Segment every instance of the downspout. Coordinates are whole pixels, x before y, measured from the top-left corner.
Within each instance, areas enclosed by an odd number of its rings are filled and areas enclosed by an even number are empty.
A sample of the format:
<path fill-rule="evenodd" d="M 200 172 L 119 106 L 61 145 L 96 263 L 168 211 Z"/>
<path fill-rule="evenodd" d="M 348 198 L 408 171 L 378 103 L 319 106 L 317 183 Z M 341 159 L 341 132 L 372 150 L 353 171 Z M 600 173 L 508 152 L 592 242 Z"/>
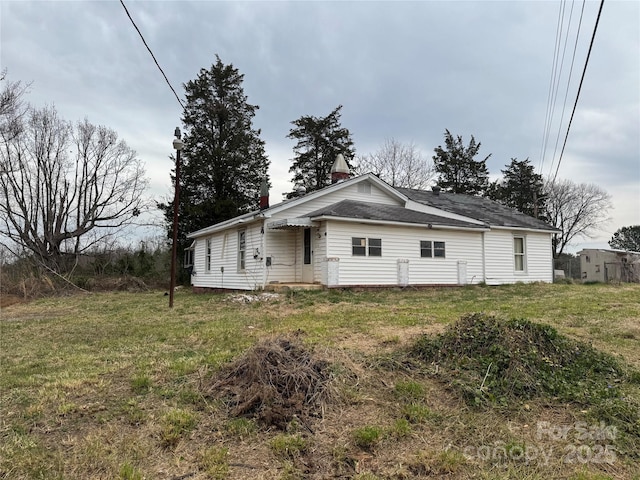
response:
<path fill-rule="evenodd" d="M 262 236 L 261 243 L 262 241 L 261 247 L 262 256 L 261 254 L 262 279 L 262 290 L 266 289 L 267 277 L 267 272 L 266 259 L 267 253 L 266 249 L 267 245 L 267 236 L 266 219 L 263 219 L 261 230 Z"/>
<path fill-rule="evenodd" d="M 482 273 L 483 283 L 487 284 L 486 273 L 486 263 L 485 242 L 485 236 L 486 232 L 484 231 L 483 230 L 481 239 L 482 249 Z"/>

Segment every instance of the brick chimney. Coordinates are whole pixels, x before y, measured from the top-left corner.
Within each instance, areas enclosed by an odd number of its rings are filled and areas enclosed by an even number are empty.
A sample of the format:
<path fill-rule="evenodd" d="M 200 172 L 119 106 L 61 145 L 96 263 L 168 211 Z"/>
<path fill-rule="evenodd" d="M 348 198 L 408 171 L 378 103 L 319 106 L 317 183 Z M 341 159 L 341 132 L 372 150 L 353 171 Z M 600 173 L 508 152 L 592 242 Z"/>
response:
<path fill-rule="evenodd" d="M 265 210 L 263 209 L 269 208 L 269 193 L 268 186 L 266 178 L 263 178 L 260 188 L 260 192 L 259 205 L 260 210 Z"/>
<path fill-rule="evenodd" d="M 331 170 L 331 183 L 333 184 L 350 178 L 350 171 L 348 166 L 343 156 L 340 152 L 336 157 L 336 158 Z"/>

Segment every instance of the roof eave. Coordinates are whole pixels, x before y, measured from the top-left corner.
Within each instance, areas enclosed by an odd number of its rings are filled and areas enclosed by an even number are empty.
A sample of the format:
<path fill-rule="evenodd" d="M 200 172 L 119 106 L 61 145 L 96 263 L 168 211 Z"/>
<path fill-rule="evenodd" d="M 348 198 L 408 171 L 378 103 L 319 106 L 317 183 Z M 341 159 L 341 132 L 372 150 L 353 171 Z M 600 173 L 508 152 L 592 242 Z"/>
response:
<path fill-rule="evenodd" d="M 251 212 L 214 225 L 193 232 L 186 235 L 187 238 L 197 238 L 215 233 L 226 229 L 235 227 L 239 225 L 246 225 L 262 220 L 267 216 L 262 214 L 261 212 Z"/>
<path fill-rule="evenodd" d="M 490 225 L 491 229 L 502 230 L 510 230 L 525 231 L 543 233 L 561 233 L 561 231 L 557 229 L 551 228 L 547 229 L 543 228 L 532 227 L 516 226 L 504 226 Z"/>
<path fill-rule="evenodd" d="M 310 218 L 314 221 L 324 221 L 329 220 L 346 222 L 367 224 L 386 225 L 401 226 L 417 228 L 422 228 L 438 230 L 455 230 L 481 232 L 482 231 L 489 231 L 491 228 L 484 226 L 471 226 L 467 227 L 461 226 L 443 225 L 439 225 L 431 223 L 417 223 L 394 221 L 370 219 L 350 217 L 345 217 L 325 215 Z"/>

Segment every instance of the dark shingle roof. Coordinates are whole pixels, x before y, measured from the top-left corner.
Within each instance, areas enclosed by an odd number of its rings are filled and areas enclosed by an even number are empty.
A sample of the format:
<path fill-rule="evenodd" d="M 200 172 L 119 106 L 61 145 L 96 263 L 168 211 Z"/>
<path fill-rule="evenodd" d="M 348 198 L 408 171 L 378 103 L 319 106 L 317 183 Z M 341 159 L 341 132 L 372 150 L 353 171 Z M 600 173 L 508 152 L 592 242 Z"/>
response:
<path fill-rule="evenodd" d="M 312 219 L 323 216 L 328 216 L 355 219 L 360 219 L 401 222 L 404 223 L 440 226 L 447 226 L 477 228 L 483 228 L 486 226 L 459 220 L 452 219 L 408 209 L 401 206 L 365 202 L 350 200 L 343 200 L 338 202 L 314 211 L 306 215 Z"/>
<path fill-rule="evenodd" d="M 436 194 L 431 191 L 416 190 L 405 188 L 395 188 L 400 192 L 412 200 L 419 203 L 482 221 L 492 226 L 514 227 L 547 230 L 555 230 L 555 228 L 541 220 L 524 214 L 514 209 L 507 207 L 487 198 L 468 195 L 443 192 Z"/>

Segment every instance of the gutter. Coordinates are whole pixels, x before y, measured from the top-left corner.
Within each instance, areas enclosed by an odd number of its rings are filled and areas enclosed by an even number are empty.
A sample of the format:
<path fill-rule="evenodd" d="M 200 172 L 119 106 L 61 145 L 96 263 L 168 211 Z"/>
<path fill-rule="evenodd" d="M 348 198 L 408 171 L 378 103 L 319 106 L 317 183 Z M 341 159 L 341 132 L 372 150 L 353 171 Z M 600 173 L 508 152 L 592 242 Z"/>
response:
<path fill-rule="evenodd" d="M 395 221 L 377 220 L 351 217 L 347 218 L 343 217 L 337 217 L 325 215 L 317 217 L 313 217 L 312 220 L 317 221 L 324 221 L 328 220 L 352 223 L 383 225 L 400 226 L 416 228 L 426 228 L 436 230 L 453 230 L 479 232 L 488 231 L 492 230 L 489 226 L 485 225 L 477 227 L 467 227 L 444 225 L 429 224 L 419 223 L 421 224 Z"/>
<path fill-rule="evenodd" d="M 531 232 L 544 233 L 551 233 L 555 234 L 557 233 L 561 233 L 561 230 L 556 229 L 552 228 L 550 229 L 546 229 L 531 227 L 504 226 L 491 226 L 491 230 L 511 230 Z"/>

